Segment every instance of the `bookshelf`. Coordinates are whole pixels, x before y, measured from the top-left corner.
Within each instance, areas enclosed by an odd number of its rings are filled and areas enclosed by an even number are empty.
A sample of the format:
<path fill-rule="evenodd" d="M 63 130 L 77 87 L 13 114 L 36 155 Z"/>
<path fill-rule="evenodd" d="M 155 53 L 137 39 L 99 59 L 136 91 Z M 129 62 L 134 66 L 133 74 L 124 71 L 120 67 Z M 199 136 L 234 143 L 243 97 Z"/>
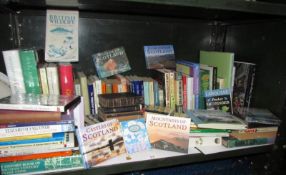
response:
<path fill-rule="evenodd" d="M 175 47 L 176 57 L 198 62 L 199 50 L 207 50 L 230 51 L 234 52 L 238 61 L 247 61 L 258 64 L 255 84 L 255 90 L 253 96 L 253 105 L 259 107 L 268 107 L 284 121 L 285 107 L 285 92 L 286 88 L 285 73 L 285 62 L 284 57 L 286 53 L 284 46 L 286 37 L 285 32 L 286 4 L 281 1 L 270 2 L 264 1 L 224 0 L 196 0 L 182 1 L 170 0 L 166 1 L 160 0 L 146 0 L 94 1 L 90 0 L 74 1 L 63 0 L 65 1 L 23 0 L 18 1 L 10 0 L 2 0 L 0 4 L 0 36 L 1 40 L 0 45 L 1 50 L 19 47 L 27 48 L 34 47 L 44 48 L 45 26 L 45 12 L 46 8 L 63 9 L 76 9 L 80 11 L 79 31 L 80 61 L 74 64 L 77 70 L 84 70 L 88 75 L 95 72 L 91 55 L 98 52 L 121 46 L 125 47 L 132 69 L 132 74 L 143 75 L 150 74 L 144 65 L 143 45 L 154 44 L 166 44 L 173 43 Z M 81 172 L 90 174 L 94 172 L 102 173 L 106 172 L 115 173 L 125 169 L 132 171 L 141 170 L 148 168 L 158 168 L 176 165 L 226 158 L 239 155 L 239 151 L 232 154 L 227 153 L 208 156 L 196 155 L 194 161 L 188 161 L 188 155 L 181 162 L 176 159 L 167 159 L 142 162 L 143 166 L 136 164 L 116 165 L 114 169 L 107 166 Z M 285 156 L 285 140 L 279 138 L 276 147 L 276 151 L 281 151 Z M 250 148 L 244 155 L 268 152 L 272 149 L 265 149 L 260 152 Z M 0 72 L 5 72 L 2 55 L 0 55 Z M 285 129 L 281 131 L 281 135 L 285 137 Z M 266 162 L 260 161 L 261 166 Z M 279 162 L 269 161 L 274 164 Z"/>

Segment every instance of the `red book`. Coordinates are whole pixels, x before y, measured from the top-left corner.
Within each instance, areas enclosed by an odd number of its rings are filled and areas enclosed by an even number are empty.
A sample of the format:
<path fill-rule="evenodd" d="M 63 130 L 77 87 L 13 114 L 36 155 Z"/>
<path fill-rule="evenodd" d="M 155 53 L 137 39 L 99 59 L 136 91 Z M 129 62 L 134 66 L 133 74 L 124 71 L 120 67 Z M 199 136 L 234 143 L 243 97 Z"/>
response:
<path fill-rule="evenodd" d="M 74 83 L 73 78 L 72 65 L 69 63 L 62 63 L 60 64 L 59 65 L 59 71 L 60 81 L 61 95 L 73 95 L 74 93 Z"/>

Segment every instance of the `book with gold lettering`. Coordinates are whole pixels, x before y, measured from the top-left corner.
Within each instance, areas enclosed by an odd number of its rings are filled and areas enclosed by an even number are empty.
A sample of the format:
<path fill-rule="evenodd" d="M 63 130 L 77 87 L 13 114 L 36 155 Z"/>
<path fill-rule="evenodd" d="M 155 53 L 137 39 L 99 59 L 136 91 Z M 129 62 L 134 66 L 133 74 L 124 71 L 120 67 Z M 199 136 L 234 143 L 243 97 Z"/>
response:
<path fill-rule="evenodd" d="M 146 123 L 147 131 L 149 136 L 150 142 L 153 148 L 161 149 L 171 151 L 184 153 L 188 153 L 189 138 L 190 126 L 190 122 L 191 122 L 190 118 L 179 117 L 175 117 L 162 114 L 147 112 L 146 113 Z"/>
<path fill-rule="evenodd" d="M 76 131 L 80 150 L 82 155 L 83 155 L 85 167 L 89 168 L 109 159 L 120 155 L 121 154 L 126 152 L 122 134 L 119 121 L 116 119 L 111 120 L 95 124 L 86 127 L 78 128 Z"/>

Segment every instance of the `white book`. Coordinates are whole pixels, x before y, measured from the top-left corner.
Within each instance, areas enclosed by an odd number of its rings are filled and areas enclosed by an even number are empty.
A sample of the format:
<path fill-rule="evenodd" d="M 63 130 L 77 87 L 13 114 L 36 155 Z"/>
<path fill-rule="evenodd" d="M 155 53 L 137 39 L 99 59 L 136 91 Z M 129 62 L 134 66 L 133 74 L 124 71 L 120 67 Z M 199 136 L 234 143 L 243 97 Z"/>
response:
<path fill-rule="evenodd" d="M 56 125 L 39 125 L 22 127 L 8 128 L 1 128 L 0 131 L 1 138 L 14 137 L 28 135 L 45 134 L 49 133 L 66 132 L 73 131 L 75 130 L 74 125 L 75 124 L 60 124 Z"/>
<path fill-rule="evenodd" d="M 46 69 L 46 65 L 44 65 L 40 67 L 39 68 L 40 81 L 41 85 L 42 93 L 45 94 L 49 94 L 49 88 L 47 74 Z"/>
<path fill-rule="evenodd" d="M 56 64 L 50 63 L 46 68 L 48 84 L 49 89 L 49 93 L 53 95 L 59 95 L 60 93 L 59 80 L 58 69 Z"/>
<path fill-rule="evenodd" d="M 195 104 L 194 99 L 194 87 L 193 82 L 194 84 L 193 79 L 194 81 L 193 77 L 187 77 L 187 109 L 190 110 L 196 109 L 194 107 Z"/>
<path fill-rule="evenodd" d="M 9 80 L 10 87 L 12 94 L 21 93 L 25 93 L 25 87 L 23 75 L 21 65 L 19 53 L 19 50 L 15 49 L 16 50 L 12 50 L 2 51 L 5 65 L 7 73 Z"/>
<path fill-rule="evenodd" d="M 74 62 L 78 61 L 79 54 L 78 41 L 78 29 L 79 13 L 78 11 L 58 10 L 47 10 L 46 19 L 46 27 L 45 60 L 48 62 Z"/>

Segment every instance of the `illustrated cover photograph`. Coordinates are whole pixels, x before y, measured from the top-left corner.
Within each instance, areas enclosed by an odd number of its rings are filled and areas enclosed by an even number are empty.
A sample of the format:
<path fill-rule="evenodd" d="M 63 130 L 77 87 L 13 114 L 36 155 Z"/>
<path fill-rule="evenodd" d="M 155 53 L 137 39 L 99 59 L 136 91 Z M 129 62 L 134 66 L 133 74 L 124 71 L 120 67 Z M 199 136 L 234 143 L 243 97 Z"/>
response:
<path fill-rule="evenodd" d="M 155 45 L 151 46 L 144 46 L 144 50 L 146 65 L 147 69 L 157 69 L 166 68 L 175 69 L 176 64 L 175 63 L 175 55 L 173 45 Z"/>
<path fill-rule="evenodd" d="M 190 118 L 176 117 L 171 117 L 166 115 L 147 112 L 146 123 L 147 130 L 149 137 L 151 145 L 154 148 L 160 149 L 177 152 L 184 153 L 188 153 L 189 138 L 190 124 Z"/>
<path fill-rule="evenodd" d="M 78 48 L 78 31 L 79 11 L 47 10 L 46 23 L 46 29 L 45 58 L 46 62 L 75 62 L 79 60 L 78 57 L 79 53 Z"/>
<path fill-rule="evenodd" d="M 121 126 L 126 149 L 127 149 L 128 154 L 130 154 L 141 151 L 150 149 L 151 148 L 151 144 L 150 144 L 148 135 L 145 124 L 145 120 L 144 118 L 140 118 L 142 119 L 130 120 L 121 122 Z"/>
<path fill-rule="evenodd" d="M 118 47 L 120 48 L 115 48 L 111 50 L 106 51 L 94 54 L 92 56 L 95 66 L 97 73 L 100 78 L 103 78 L 108 77 L 113 75 L 131 70 L 129 63 L 124 47 Z"/>
<path fill-rule="evenodd" d="M 108 121 L 99 123 L 82 128 L 77 129 L 77 133 L 79 144 L 80 150 L 83 155 L 85 163 L 85 167 L 89 168 L 99 163 L 120 155 L 126 152 L 126 150 L 121 132 L 120 124 L 117 119 L 113 119 Z"/>

